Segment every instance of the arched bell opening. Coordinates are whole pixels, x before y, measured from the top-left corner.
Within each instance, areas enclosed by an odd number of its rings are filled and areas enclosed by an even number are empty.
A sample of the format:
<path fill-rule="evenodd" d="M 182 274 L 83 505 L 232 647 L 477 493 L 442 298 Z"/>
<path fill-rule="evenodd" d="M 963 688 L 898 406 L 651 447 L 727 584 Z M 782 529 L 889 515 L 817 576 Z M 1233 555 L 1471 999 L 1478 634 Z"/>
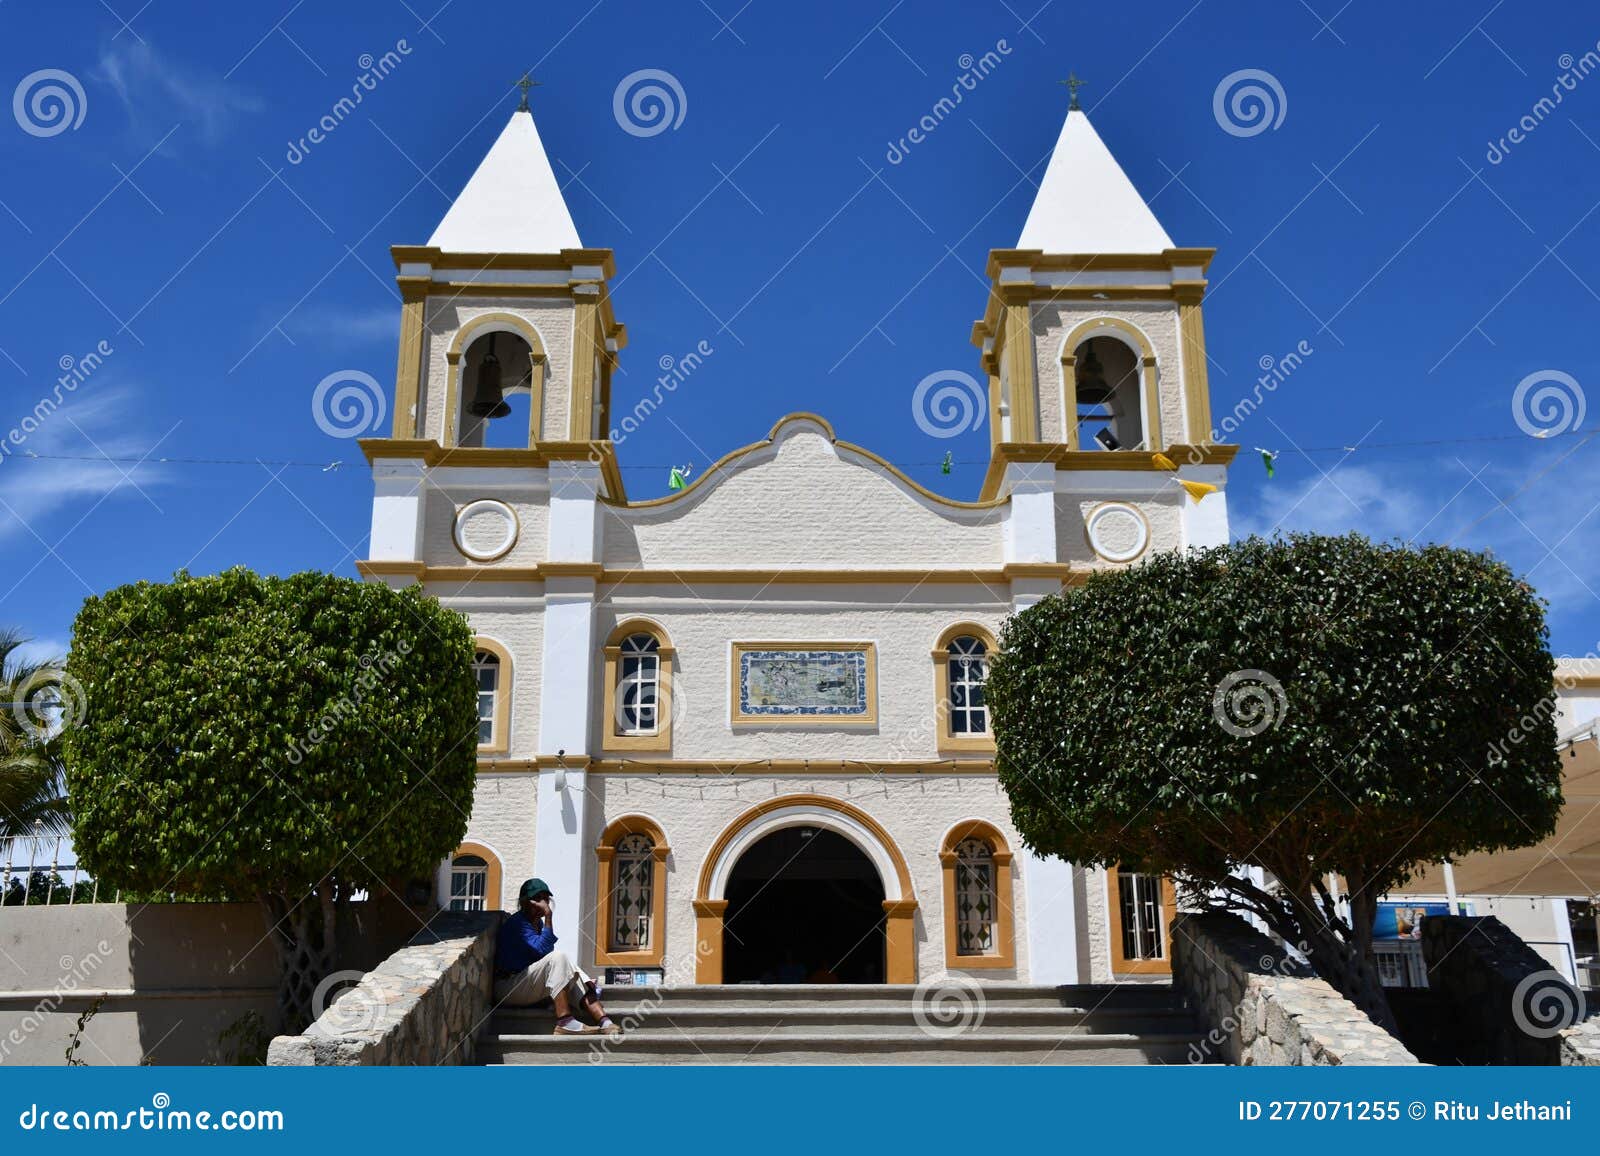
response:
<path fill-rule="evenodd" d="M 1076 346 L 1072 360 L 1076 409 L 1077 445 L 1084 450 L 1145 450 L 1142 377 L 1140 359 L 1127 344 L 1110 336 L 1093 336 Z"/>
<path fill-rule="evenodd" d="M 461 386 L 457 444 L 464 447 L 527 448 L 534 443 L 538 416 L 533 409 L 537 399 L 537 361 L 527 340 L 518 333 L 495 330 L 476 337 L 463 353 L 458 364 Z"/>

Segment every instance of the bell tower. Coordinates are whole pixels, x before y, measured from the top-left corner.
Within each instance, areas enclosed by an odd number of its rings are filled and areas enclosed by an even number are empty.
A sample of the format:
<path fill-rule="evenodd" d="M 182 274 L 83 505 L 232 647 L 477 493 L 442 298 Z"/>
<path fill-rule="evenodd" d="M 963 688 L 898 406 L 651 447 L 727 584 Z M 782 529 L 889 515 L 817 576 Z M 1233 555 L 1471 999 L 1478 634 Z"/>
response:
<path fill-rule="evenodd" d="M 1015 248 L 992 250 L 987 269 L 992 285 L 984 314 L 971 333 L 989 380 L 992 455 L 982 497 L 999 494 L 1008 468 L 1019 462 L 1050 462 L 1063 471 L 1166 469 L 1161 460 L 1176 463 L 1185 476 L 1210 476 L 1232 456 L 1232 448 L 1212 446 L 1207 364 L 1201 306 L 1212 249 L 1177 247 L 1078 105 L 1074 76 L 1072 103 Z"/>
<path fill-rule="evenodd" d="M 432 443 L 455 464 L 469 464 L 473 450 L 532 450 L 543 458 L 594 457 L 604 465 L 611 497 L 620 497 L 620 482 L 607 441 L 610 380 L 627 335 L 612 313 L 607 281 L 615 274 L 611 250 L 583 247 L 527 104 L 526 82 L 522 102 L 424 246 L 393 246 L 403 304 L 392 439 Z"/>

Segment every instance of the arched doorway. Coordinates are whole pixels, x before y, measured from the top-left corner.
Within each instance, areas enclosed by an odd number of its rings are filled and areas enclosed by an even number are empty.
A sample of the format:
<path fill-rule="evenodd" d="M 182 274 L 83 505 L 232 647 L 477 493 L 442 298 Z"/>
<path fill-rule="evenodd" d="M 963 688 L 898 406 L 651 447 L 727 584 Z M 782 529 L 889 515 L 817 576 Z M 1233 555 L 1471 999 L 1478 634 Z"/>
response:
<path fill-rule="evenodd" d="M 724 950 L 730 938 L 723 933 L 733 894 L 729 887 L 745 856 L 770 835 L 792 829 L 809 829 L 839 836 L 867 861 L 882 888 L 883 948 L 882 983 L 914 985 L 917 981 L 915 926 L 917 903 L 906 861 L 885 829 L 865 811 L 841 799 L 815 794 L 795 794 L 770 799 L 751 808 L 728 826 L 714 842 L 702 864 L 693 905 L 696 917 L 696 982 L 703 984 L 725 983 Z"/>
<path fill-rule="evenodd" d="M 800 983 L 804 982 L 883 983 L 885 978 L 884 887 L 870 859 L 847 838 L 819 827 L 787 827 L 765 835 L 741 855 L 727 881 L 723 952 L 724 982 Z"/>

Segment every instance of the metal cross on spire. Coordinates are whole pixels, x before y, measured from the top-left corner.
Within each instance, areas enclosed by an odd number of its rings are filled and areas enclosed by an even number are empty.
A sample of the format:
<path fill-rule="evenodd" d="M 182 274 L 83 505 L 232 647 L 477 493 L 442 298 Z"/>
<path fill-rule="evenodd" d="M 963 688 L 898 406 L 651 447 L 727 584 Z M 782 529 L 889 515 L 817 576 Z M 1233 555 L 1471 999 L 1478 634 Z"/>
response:
<path fill-rule="evenodd" d="M 540 82 L 533 81 L 527 72 L 515 86 L 521 89 L 521 97 L 517 112 L 529 112 L 529 93 L 531 88 L 540 86 Z"/>
<path fill-rule="evenodd" d="M 1078 89 L 1083 86 L 1086 82 L 1076 77 L 1075 73 L 1069 73 L 1069 79 L 1058 82 L 1069 89 L 1070 97 L 1069 111 L 1077 110 L 1081 111 L 1078 95 Z"/>

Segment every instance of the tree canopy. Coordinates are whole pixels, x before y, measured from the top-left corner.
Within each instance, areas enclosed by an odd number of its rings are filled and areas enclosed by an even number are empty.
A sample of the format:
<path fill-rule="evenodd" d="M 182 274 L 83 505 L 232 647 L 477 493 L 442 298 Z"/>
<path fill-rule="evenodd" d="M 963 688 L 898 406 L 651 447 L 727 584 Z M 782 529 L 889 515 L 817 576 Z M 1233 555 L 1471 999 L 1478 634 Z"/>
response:
<path fill-rule="evenodd" d="M 1553 831 L 1562 800 L 1554 718 L 1554 673 L 1541 600 L 1501 562 L 1463 549 L 1376 545 L 1355 535 L 1246 541 L 1203 551 L 1160 555 L 1129 569 L 1095 573 L 1084 585 L 1038 603 L 1009 620 L 987 686 L 997 735 L 998 769 L 1018 829 L 1031 848 L 1082 864 L 1123 864 L 1170 876 L 1267 920 L 1287 941 L 1304 944 L 1323 975 L 1374 1011 L 1384 1011 L 1368 955 L 1375 902 L 1428 863 L 1537 842 Z M 1330 873 L 1346 881 L 1353 918 L 1343 924 L 1323 884 Z M 1277 885 L 1263 889 L 1237 871 L 1251 865 L 1266 868 Z"/>
<path fill-rule="evenodd" d="M 0 630 L 0 840 L 39 834 L 62 835 L 68 828 L 69 812 L 63 789 L 58 727 L 72 722 L 72 694 L 63 692 L 60 660 L 27 660 L 19 653 L 28 640 L 15 630 Z"/>
<path fill-rule="evenodd" d="M 425 874 L 463 838 L 475 780 L 477 716 L 473 637 L 465 619 L 420 593 L 310 572 L 278 579 L 237 568 L 215 576 L 123 586 L 86 601 L 77 619 L 67 673 L 81 685 L 87 710 L 67 733 L 67 778 L 75 814 L 74 838 L 81 862 L 103 883 L 133 891 L 224 898 L 263 898 L 291 956 L 314 940 L 311 956 L 294 966 L 322 966 L 332 949 L 332 927 L 317 930 L 310 913 L 361 888 L 379 894 L 393 882 Z"/>

